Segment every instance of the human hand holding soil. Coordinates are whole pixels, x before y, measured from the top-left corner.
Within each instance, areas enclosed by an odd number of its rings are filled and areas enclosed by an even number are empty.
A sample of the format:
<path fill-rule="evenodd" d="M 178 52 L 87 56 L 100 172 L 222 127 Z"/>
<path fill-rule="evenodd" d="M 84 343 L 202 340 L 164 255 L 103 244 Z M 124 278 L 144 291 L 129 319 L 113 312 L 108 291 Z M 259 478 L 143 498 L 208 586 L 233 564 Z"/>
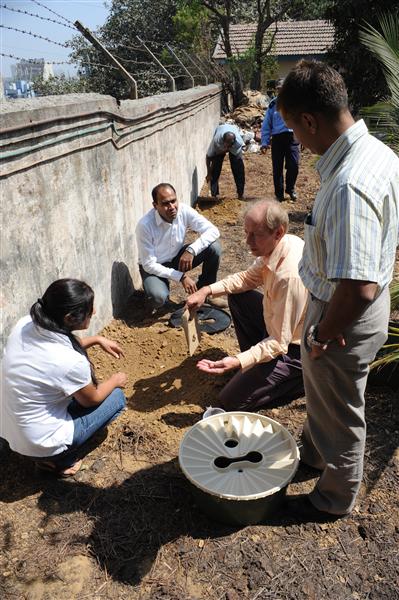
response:
<path fill-rule="evenodd" d="M 117 387 L 122 388 L 126 387 L 126 386 L 128 379 L 127 374 L 123 372 L 117 372 L 111 376 L 112 383 L 114 383 L 116 388 Z"/>
<path fill-rule="evenodd" d="M 206 359 L 200 360 L 197 364 L 197 368 L 202 371 L 213 374 L 222 374 L 233 369 L 237 369 L 241 367 L 240 361 L 235 357 L 228 356 L 218 361 L 213 361 Z"/>

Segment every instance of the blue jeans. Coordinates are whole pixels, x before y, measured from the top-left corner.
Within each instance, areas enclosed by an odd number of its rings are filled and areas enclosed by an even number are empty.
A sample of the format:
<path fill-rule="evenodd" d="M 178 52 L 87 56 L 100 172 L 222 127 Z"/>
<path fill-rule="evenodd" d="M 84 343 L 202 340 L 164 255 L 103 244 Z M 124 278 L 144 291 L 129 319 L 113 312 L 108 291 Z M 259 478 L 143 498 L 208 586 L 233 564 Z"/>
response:
<path fill-rule="evenodd" d="M 202 272 L 198 279 L 197 288 L 199 289 L 216 281 L 220 261 L 221 249 L 220 242 L 216 240 L 195 257 L 193 259 L 193 269 L 202 263 Z M 164 305 L 169 299 L 169 280 L 165 278 L 161 278 L 146 272 L 140 264 L 140 272 L 142 279 L 145 293 L 151 304 L 151 308 L 158 308 Z M 187 243 L 181 249 L 177 255 L 169 262 L 163 264 L 163 266 L 171 268 L 178 269 L 179 261 L 180 257 L 186 249 Z"/>
<path fill-rule="evenodd" d="M 68 468 L 76 462 L 78 456 L 82 454 L 82 446 L 86 442 L 98 431 L 117 418 L 127 403 L 121 388 L 116 388 L 100 405 L 87 408 L 83 407 L 73 398 L 67 409 L 73 420 L 74 430 L 72 443 L 67 450 L 59 454 L 43 459 L 34 459 L 37 460 L 45 460 L 50 461 L 55 464 L 57 468 L 64 469 Z"/>

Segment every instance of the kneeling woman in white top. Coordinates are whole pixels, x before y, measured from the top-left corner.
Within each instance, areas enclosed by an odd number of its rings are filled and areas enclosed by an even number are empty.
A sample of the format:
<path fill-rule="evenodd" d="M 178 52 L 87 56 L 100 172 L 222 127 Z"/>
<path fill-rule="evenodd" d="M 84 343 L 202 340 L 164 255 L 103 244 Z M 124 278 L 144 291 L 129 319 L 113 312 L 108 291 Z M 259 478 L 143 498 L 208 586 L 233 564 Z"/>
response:
<path fill-rule="evenodd" d="M 2 387 L 0 410 L 0 436 L 7 440 L 12 450 L 34 459 L 39 467 L 63 476 L 75 475 L 81 464 L 82 445 L 97 431 L 116 418 L 125 406 L 125 397 L 120 388 L 125 386 L 128 377 L 123 373 L 117 373 L 98 385 L 86 348 L 98 344 L 105 351 L 118 359 L 123 354 L 118 344 L 101 336 L 96 336 L 79 339 L 71 332 L 88 328 L 93 311 L 94 292 L 86 283 L 75 279 L 61 279 L 52 283 L 41 298 L 31 306 L 30 316 L 22 317 L 11 333 L 4 352 Z"/>

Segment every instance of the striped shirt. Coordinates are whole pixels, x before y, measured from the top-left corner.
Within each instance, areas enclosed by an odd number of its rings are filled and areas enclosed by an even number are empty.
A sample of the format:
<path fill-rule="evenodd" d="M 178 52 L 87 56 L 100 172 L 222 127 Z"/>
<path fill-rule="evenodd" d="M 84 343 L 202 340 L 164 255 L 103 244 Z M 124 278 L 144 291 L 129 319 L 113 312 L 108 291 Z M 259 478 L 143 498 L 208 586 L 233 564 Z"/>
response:
<path fill-rule="evenodd" d="M 304 285 L 316 298 L 328 302 L 334 293 L 338 280 L 345 279 L 376 282 L 380 290 L 390 283 L 392 276 L 399 233 L 399 159 L 393 151 L 369 133 L 364 121 L 360 120 L 343 133 L 331 146 L 316 165 L 321 181 L 312 212 L 305 220 L 305 247 L 299 271 Z"/>

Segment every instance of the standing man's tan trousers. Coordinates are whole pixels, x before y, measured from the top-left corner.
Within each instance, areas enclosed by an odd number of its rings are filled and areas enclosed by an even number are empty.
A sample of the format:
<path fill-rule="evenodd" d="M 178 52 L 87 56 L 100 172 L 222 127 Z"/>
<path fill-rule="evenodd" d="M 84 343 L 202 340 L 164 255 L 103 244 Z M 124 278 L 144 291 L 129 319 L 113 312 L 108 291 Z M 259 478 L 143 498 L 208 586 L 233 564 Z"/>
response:
<path fill-rule="evenodd" d="M 332 342 L 322 357 L 311 361 L 305 340 L 310 325 L 319 323 L 328 304 L 314 298 L 310 299 L 304 326 L 301 353 L 305 389 L 307 401 L 307 419 L 304 426 L 302 441 L 301 459 L 306 463 L 322 471 L 320 478 L 310 496 L 311 501 L 317 509 L 335 514 L 346 514 L 352 510 L 361 484 L 366 433 L 364 394 L 369 370 L 369 364 L 374 358 L 377 352 L 386 340 L 390 308 L 389 289 L 385 288 L 377 298 L 368 306 L 360 317 L 343 333 L 346 343 L 345 347 L 340 347 L 337 342 Z"/>

